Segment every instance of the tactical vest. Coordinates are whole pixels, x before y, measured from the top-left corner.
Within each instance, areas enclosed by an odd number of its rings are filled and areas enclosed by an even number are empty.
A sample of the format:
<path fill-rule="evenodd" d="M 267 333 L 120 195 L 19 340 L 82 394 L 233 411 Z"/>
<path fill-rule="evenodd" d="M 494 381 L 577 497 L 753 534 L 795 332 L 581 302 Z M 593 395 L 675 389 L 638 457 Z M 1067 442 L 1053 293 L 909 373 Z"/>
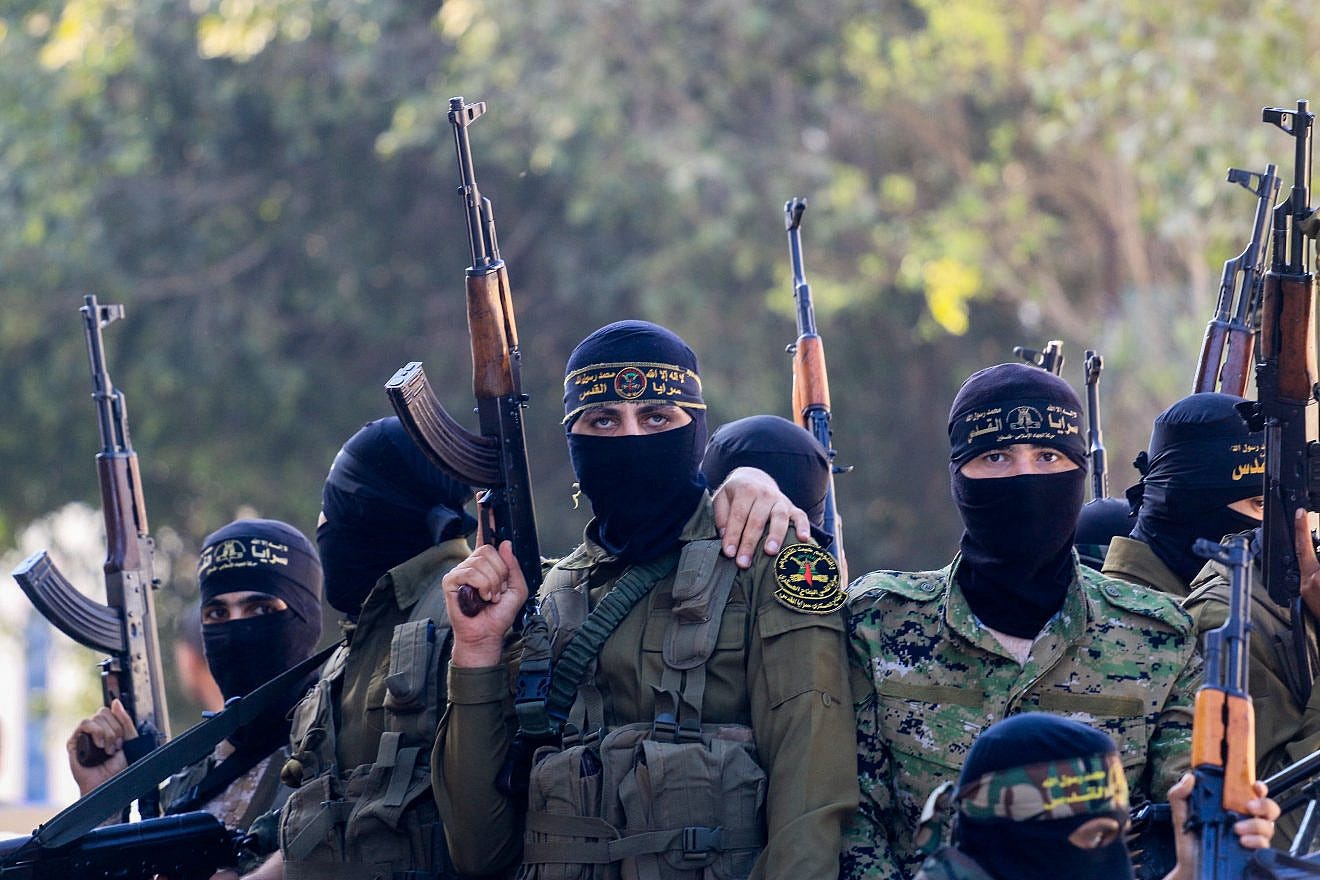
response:
<path fill-rule="evenodd" d="M 606 730 L 603 699 L 595 683 L 595 657 L 605 638 L 598 638 L 585 675 L 580 680 L 560 745 L 537 749 L 530 777 L 522 876 L 536 880 L 614 880 L 624 877 L 646 880 L 747 877 L 765 843 L 763 811 L 768 781 L 757 756 L 752 729 L 742 724 L 704 724 L 701 718 L 707 662 L 715 650 L 721 621 L 738 569 L 720 554 L 720 541 L 696 541 L 684 546 L 673 586 L 673 607 L 663 646 L 664 667 L 653 719 Z M 573 650 L 574 638 L 599 622 L 587 613 L 586 573 L 555 569 L 542 585 L 541 611 L 551 630 L 551 649 L 557 662 Z"/>
<path fill-rule="evenodd" d="M 295 788 L 280 817 L 280 844 L 285 857 L 284 876 L 289 880 L 443 880 L 458 877 L 450 862 L 431 789 L 430 757 L 440 713 L 446 701 L 443 664 L 451 634 L 441 589 L 429 589 L 413 608 L 408 621 L 394 627 L 384 703 L 384 729 L 375 761 L 352 769 L 337 766 L 335 708 L 350 647 L 341 647 L 327 663 L 321 679 L 294 712 L 291 734 L 293 756 L 284 768 L 284 780 Z"/>

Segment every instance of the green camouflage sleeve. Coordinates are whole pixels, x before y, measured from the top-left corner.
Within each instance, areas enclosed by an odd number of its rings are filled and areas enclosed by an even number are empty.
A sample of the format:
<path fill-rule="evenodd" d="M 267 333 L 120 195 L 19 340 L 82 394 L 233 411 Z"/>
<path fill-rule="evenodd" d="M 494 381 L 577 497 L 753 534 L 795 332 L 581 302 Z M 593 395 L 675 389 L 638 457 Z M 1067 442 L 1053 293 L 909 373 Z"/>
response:
<path fill-rule="evenodd" d="M 845 828 L 839 880 L 884 880 L 901 876 L 890 850 L 888 825 L 893 819 L 889 757 L 886 746 L 880 735 L 877 702 L 873 683 L 869 672 L 870 662 L 866 639 L 858 635 L 854 620 L 850 630 L 849 649 L 852 690 L 855 702 L 858 776 L 860 792 L 860 808 Z"/>
<path fill-rule="evenodd" d="M 1195 636 L 1191 635 L 1192 647 L 1184 668 L 1178 676 L 1160 713 L 1148 747 L 1148 773 L 1151 788 L 1142 794 L 1154 801 L 1167 801 L 1167 792 L 1190 767 L 1190 754 L 1195 694 L 1204 681 L 1204 667 L 1202 655 L 1195 645 Z"/>

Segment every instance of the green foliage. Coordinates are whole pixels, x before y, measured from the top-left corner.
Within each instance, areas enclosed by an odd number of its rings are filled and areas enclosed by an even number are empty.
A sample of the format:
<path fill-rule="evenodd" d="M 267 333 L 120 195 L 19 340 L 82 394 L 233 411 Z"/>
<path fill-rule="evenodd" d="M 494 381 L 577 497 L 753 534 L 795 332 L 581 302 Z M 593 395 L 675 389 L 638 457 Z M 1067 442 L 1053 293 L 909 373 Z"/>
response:
<path fill-rule="evenodd" d="M 244 506 L 313 530 L 322 478 L 337 447 L 364 421 L 387 411 L 380 385 L 405 361 L 422 358 L 452 412 L 470 407 L 460 274 L 467 258 L 446 109 L 452 95 L 487 101 L 490 112 L 472 129 L 479 176 L 494 205 L 519 313 L 532 403 L 528 422 L 546 552 L 575 543 L 586 512 L 567 513 L 572 480 L 558 427 L 561 365 L 577 339 L 607 320 L 640 316 L 672 325 L 700 352 L 713 423 L 757 412 L 788 413 L 788 360 L 779 352 L 794 336 L 781 206 L 792 195 L 809 198 L 803 239 L 833 386 L 837 448 L 855 472 L 838 480 L 853 569 L 938 564 L 956 542 L 942 439 L 948 400 L 969 371 L 1010 357 L 1012 346 L 1063 337 L 1075 382 L 1085 347 L 1105 354 L 1106 425 L 1116 491 L 1157 410 L 1186 390 L 1220 261 L 1240 248 L 1252 205 L 1223 181 L 1224 168 L 1289 162 L 1282 136 L 1259 123 L 1259 106 L 1304 96 L 1309 66 L 1297 47 L 1320 45 L 1320 20 L 1292 2 L 1257 3 L 1247 24 L 1237 3 L 1197 0 L 1174 9 L 1151 3 L 919 0 L 896 4 L 649 0 L 576 2 L 350 0 L 44 0 L 0 8 L 0 265 L 7 289 L 0 319 L 0 391 L 8 404 L 0 436 L 0 538 L 70 498 L 94 499 L 92 419 L 76 308 L 84 291 L 128 305 L 128 320 L 106 330 L 112 373 L 128 398 L 153 521 L 174 527 L 189 546 Z"/>

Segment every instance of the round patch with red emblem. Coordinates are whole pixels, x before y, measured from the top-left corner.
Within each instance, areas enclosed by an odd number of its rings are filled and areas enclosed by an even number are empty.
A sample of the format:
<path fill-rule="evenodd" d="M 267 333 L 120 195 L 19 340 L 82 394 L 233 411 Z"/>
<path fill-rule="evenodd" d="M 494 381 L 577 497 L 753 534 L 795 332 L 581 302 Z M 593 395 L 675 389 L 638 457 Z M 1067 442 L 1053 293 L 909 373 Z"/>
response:
<path fill-rule="evenodd" d="M 639 366 L 628 366 L 619 369 L 614 378 L 614 388 L 619 397 L 625 400 L 633 400 L 640 397 L 645 393 L 647 386 L 647 379 L 645 373 Z"/>
<path fill-rule="evenodd" d="M 838 564 L 832 555 L 816 546 L 803 543 L 786 545 L 775 558 L 774 569 L 776 585 L 774 596 L 780 603 L 796 611 L 813 614 L 826 614 L 834 612 L 844 604 L 847 596 L 841 588 Z"/>

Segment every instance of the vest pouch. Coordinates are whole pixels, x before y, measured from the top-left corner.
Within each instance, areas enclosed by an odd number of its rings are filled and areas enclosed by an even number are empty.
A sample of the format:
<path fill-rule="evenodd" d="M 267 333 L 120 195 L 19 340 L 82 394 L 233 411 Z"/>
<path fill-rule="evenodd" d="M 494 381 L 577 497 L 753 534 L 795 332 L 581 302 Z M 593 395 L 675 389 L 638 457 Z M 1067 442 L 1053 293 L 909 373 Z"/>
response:
<path fill-rule="evenodd" d="M 342 787 L 332 774 L 327 773 L 308 781 L 292 792 L 280 813 L 280 846 L 288 861 L 342 861 L 345 852 L 344 830 L 353 802 L 345 800 Z"/>
<path fill-rule="evenodd" d="M 607 791 L 618 791 L 604 817 L 624 834 L 624 846 L 633 840 L 639 853 L 624 862 L 623 876 L 643 880 L 733 880 L 748 877 L 765 843 L 763 812 L 767 786 L 766 774 L 758 764 L 751 729 L 740 725 L 702 725 L 699 741 L 669 742 L 653 738 L 651 723 L 629 725 L 611 732 L 600 744 Z"/>
<path fill-rule="evenodd" d="M 578 745 L 561 750 L 546 748 L 538 749 L 530 776 L 526 838 L 524 846 L 524 866 L 520 877 L 526 880 L 619 880 L 618 864 L 609 864 L 602 852 L 609 841 L 620 835 L 601 820 L 602 768 L 596 746 Z"/>
<path fill-rule="evenodd" d="M 323 672 L 323 676 L 294 708 L 291 719 L 289 772 L 281 773 L 285 784 L 295 788 L 328 771 L 335 764 L 335 740 L 332 734 L 334 728 L 331 705 L 334 681 L 329 672 Z M 335 653 L 327 663 L 326 670 L 342 670 L 343 650 Z"/>
<path fill-rule="evenodd" d="M 375 764 L 357 768 L 347 782 L 346 798 L 355 805 L 348 817 L 345 837 L 346 861 L 366 866 L 386 876 L 395 871 L 406 871 L 420 865 L 439 865 L 447 861 L 447 855 L 435 852 L 436 841 L 440 838 L 438 810 L 431 795 L 429 761 L 429 754 L 414 756 L 409 749 L 401 749 L 392 768 Z"/>
<path fill-rule="evenodd" d="M 383 703 L 387 711 L 398 713 L 419 712 L 427 707 L 428 689 L 433 675 L 432 656 L 436 647 L 436 626 L 430 619 L 420 619 L 397 625 L 394 629 L 391 643 L 389 673 L 385 681 L 387 692 Z"/>

